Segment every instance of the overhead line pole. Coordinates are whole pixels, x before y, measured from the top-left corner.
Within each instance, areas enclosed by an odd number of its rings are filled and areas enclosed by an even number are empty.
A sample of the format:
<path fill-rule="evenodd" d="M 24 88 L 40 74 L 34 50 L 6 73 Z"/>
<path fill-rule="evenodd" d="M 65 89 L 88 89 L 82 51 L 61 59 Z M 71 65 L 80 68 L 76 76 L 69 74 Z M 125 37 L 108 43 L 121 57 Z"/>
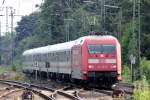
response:
<path fill-rule="evenodd" d="M 136 0 L 133 0 L 133 15 L 132 22 L 133 20 L 132 25 L 132 29 L 133 27 L 132 32 L 132 38 L 135 39 L 135 16 L 136 4 Z M 133 68 L 131 73 L 132 81 L 134 81 L 134 76 L 135 76 L 134 72 L 134 68 Z M 133 53 L 133 52 L 132 51 L 132 53 Z M 134 56 L 135 56 L 135 55 L 134 54 Z"/>
<path fill-rule="evenodd" d="M 105 4 L 105 0 L 103 0 L 103 23 L 104 27 L 103 25 L 103 31 L 106 31 L 105 27 L 106 23 L 106 9 Z"/>
<path fill-rule="evenodd" d="M 138 56 L 139 68 L 140 68 L 141 54 L 141 19 L 140 21 L 141 18 L 141 14 L 140 16 L 141 11 L 140 13 L 141 7 L 141 0 L 138 0 Z"/>
<path fill-rule="evenodd" d="M 10 9 L 11 25 L 11 44 L 10 42 L 11 46 L 11 53 L 10 57 L 11 61 L 11 66 L 13 66 L 13 62 L 14 50 L 14 45 L 13 36 L 14 38 L 13 34 L 13 30 L 14 24 L 13 25 L 14 21 L 14 16 L 23 16 L 21 15 L 14 15 L 13 9 L 14 11 L 13 7 L 0 7 L 1 8 L 6 8 L 6 32 L 9 32 L 8 21 L 8 9 Z M 0 16 L 4 16 L 5 15 L 0 15 Z"/>
<path fill-rule="evenodd" d="M 1 35 L 1 20 L 0 22 L 0 51 L 1 53 L 2 49 L 1 42 L 2 41 L 1 38 L 2 40 Z M 0 64 L 1 66 L 1 57 L 2 59 L 1 55 L 3 54 L 0 53 Z"/>
<path fill-rule="evenodd" d="M 23 16 L 21 15 L 14 15 L 14 14 L 13 10 L 15 9 L 11 8 L 11 14 L 10 12 L 11 20 L 11 65 L 13 68 L 13 63 L 14 49 L 14 45 L 15 47 L 14 43 L 15 44 L 13 40 L 14 38 L 14 34 L 13 36 L 14 32 L 13 30 L 14 26 L 14 23 L 13 25 L 14 21 L 14 16 Z"/>
<path fill-rule="evenodd" d="M 8 31 L 8 7 L 6 7 L 6 34 Z"/>
<path fill-rule="evenodd" d="M 11 8 L 11 15 L 10 13 L 11 19 L 11 65 L 13 68 L 13 60 L 14 52 L 14 48 L 13 35 L 13 23 L 14 13 Z"/>
<path fill-rule="evenodd" d="M 5 3 L 5 0 L 3 0 L 2 5 Z"/>

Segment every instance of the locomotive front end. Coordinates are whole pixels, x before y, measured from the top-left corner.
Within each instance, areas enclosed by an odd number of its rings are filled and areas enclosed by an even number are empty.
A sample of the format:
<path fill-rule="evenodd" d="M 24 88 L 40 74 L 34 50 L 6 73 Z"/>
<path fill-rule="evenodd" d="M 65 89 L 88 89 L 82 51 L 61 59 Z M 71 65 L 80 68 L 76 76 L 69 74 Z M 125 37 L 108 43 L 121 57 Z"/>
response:
<path fill-rule="evenodd" d="M 96 82 L 104 84 L 109 85 L 113 84 L 120 80 L 121 80 L 121 57 L 120 46 L 116 38 L 115 38 L 111 36 L 104 36 L 100 37 L 97 37 L 89 39 L 86 40 L 86 42 L 87 48 L 85 48 L 87 52 L 83 54 L 87 56 L 87 77 L 90 82 Z"/>

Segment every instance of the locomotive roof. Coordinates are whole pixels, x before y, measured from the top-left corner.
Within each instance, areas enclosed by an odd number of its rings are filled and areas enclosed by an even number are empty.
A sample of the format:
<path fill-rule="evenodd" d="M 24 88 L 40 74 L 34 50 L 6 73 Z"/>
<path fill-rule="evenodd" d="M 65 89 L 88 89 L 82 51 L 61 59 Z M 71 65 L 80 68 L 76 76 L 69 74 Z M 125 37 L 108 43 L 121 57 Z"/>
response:
<path fill-rule="evenodd" d="M 62 43 L 51 45 L 46 46 L 32 49 L 24 51 L 23 55 L 39 54 L 42 54 L 50 52 L 60 51 L 69 50 L 75 45 L 82 44 L 85 39 L 90 39 L 88 40 L 97 39 L 104 40 L 102 39 L 108 40 L 109 39 L 113 39 L 118 40 L 114 37 L 109 35 L 99 36 L 95 35 L 93 36 L 85 36 L 73 41 Z"/>

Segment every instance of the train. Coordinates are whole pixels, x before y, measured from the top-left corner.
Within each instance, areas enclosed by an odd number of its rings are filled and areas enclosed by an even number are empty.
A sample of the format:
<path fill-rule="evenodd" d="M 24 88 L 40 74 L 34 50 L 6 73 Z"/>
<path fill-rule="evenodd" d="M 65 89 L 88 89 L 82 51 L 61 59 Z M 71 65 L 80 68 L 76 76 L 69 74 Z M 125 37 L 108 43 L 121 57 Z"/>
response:
<path fill-rule="evenodd" d="M 31 49 L 24 51 L 22 55 L 23 57 L 23 72 L 26 73 L 30 74 L 35 75 L 39 73 L 45 73 L 46 78 L 61 79 L 75 81 L 80 82 L 80 81 L 88 83 L 96 83 L 100 85 L 103 84 L 110 86 L 115 83 L 122 80 L 121 73 L 121 49 L 119 41 L 114 36 L 108 35 L 91 35 L 87 36 L 84 36 L 77 39 L 76 40 L 63 43 L 60 43 L 37 48 Z"/>

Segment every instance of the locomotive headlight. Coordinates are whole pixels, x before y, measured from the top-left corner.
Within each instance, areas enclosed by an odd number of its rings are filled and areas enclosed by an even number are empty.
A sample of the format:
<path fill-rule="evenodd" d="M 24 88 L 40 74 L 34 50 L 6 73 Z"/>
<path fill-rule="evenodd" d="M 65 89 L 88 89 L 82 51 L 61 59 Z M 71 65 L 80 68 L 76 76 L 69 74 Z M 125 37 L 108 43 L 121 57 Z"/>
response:
<path fill-rule="evenodd" d="M 103 53 L 102 55 L 101 53 L 100 57 L 104 57 Z"/>
<path fill-rule="evenodd" d="M 113 65 L 112 68 L 116 68 L 116 65 Z"/>
<path fill-rule="evenodd" d="M 89 65 L 88 68 L 90 69 L 95 67 L 93 65 Z"/>

